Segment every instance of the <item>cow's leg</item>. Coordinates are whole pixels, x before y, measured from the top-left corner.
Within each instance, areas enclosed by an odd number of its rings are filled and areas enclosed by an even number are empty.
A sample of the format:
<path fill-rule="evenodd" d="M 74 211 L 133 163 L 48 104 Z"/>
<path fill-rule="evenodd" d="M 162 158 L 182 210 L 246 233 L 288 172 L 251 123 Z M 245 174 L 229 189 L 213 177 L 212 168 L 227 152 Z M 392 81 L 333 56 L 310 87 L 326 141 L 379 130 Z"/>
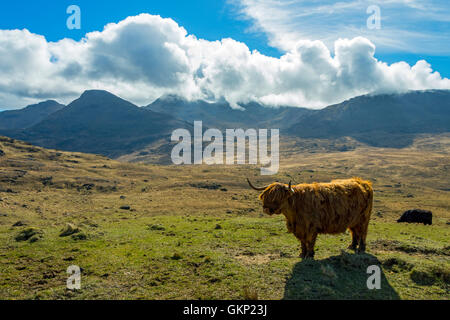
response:
<path fill-rule="evenodd" d="M 366 245 L 365 238 L 363 235 L 360 240 L 359 246 L 357 250 L 358 253 L 364 253 L 366 249 Z"/>
<path fill-rule="evenodd" d="M 359 236 L 356 228 L 350 228 L 350 230 L 352 238 L 352 243 L 348 246 L 348 250 L 349 249 L 356 251 L 359 241 Z"/>
<path fill-rule="evenodd" d="M 368 219 L 363 225 L 361 229 L 360 239 L 359 240 L 359 246 L 357 251 L 358 253 L 362 253 L 365 252 L 366 248 L 366 239 L 368 230 L 368 226 L 369 222 Z"/>
<path fill-rule="evenodd" d="M 306 244 L 307 250 L 306 258 L 310 258 L 313 259 L 314 257 L 315 251 L 314 253 L 314 248 L 317 237 L 317 233 L 313 233 L 309 238 Z"/>
<path fill-rule="evenodd" d="M 301 251 L 300 258 L 304 259 L 306 257 L 307 253 L 307 249 L 306 242 L 301 240 L 300 239 L 301 243 Z"/>
<path fill-rule="evenodd" d="M 288 231 L 288 233 L 293 233 L 295 234 L 296 229 L 296 225 L 295 221 L 292 222 L 287 219 L 286 220 L 286 224 Z"/>

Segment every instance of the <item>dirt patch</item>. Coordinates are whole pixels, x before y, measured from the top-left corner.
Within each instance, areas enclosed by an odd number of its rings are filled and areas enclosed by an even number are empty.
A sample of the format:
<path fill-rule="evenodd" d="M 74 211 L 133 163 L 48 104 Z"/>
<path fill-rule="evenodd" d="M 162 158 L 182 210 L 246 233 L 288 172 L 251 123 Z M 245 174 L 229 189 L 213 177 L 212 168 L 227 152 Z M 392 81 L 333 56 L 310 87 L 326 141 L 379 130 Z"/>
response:
<path fill-rule="evenodd" d="M 332 264 L 342 266 L 346 268 L 355 269 L 366 269 L 368 265 L 379 264 L 378 260 L 374 257 L 368 254 L 359 254 L 349 253 L 341 249 L 341 254 L 338 256 L 330 257 L 330 261 Z"/>
<path fill-rule="evenodd" d="M 67 224 L 60 232 L 59 236 L 62 237 L 66 237 L 80 232 L 81 230 L 73 225 L 71 224 Z"/>
<path fill-rule="evenodd" d="M 29 228 L 27 228 L 21 231 L 16 235 L 15 240 L 19 242 L 20 241 L 27 241 L 34 242 L 38 240 L 42 237 L 43 232 L 39 229 L 31 227 Z"/>
<path fill-rule="evenodd" d="M 382 264 L 385 268 L 395 272 L 409 271 L 413 269 L 414 265 L 401 259 L 397 258 L 390 258 L 382 262 Z"/>
<path fill-rule="evenodd" d="M 443 255 L 450 256 L 450 245 L 442 248 L 430 248 L 403 243 L 399 241 L 393 240 L 376 240 L 371 242 L 370 242 L 369 246 L 374 249 L 378 250 L 389 251 L 400 251 L 405 253 L 412 254 L 416 253 L 428 255 Z"/>
<path fill-rule="evenodd" d="M 259 265 L 268 263 L 273 260 L 280 258 L 280 255 L 272 254 L 253 254 L 255 255 L 241 254 L 243 255 L 238 255 L 234 258 L 243 264 L 248 265 Z"/>
<path fill-rule="evenodd" d="M 223 187 L 219 184 L 215 183 L 193 183 L 188 185 L 192 186 L 190 187 L 202 189 L 215 190 L 220 189 Z"/>
<path fill-rule="evenodd" d="M 434 266 L 426 270 L 413 270 L 410 275 L 411 280 L 413 280 L 416 284 L 426 286 L 432 285 L 439 282 L 443 283 L 447 286 L 450 285 L 450 268 L 443 267 L 439 266 Z"/>

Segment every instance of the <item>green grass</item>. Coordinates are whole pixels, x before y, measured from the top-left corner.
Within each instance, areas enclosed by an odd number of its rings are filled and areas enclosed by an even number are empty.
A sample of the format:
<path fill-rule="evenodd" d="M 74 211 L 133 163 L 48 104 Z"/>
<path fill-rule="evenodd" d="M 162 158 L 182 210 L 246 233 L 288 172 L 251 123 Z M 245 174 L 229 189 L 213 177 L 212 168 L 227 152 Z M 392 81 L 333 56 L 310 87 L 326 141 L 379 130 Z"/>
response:
<path fill-rule="evenodd" d="M 294 153 L 283 159 L 279 174 L 272 177 L 260 177 L 258 167 L 251 166 L 166 166 L 122 163 L 94 155 L 60 152 L 33 147 L 17 141 L 0 138 L 0 149 L 5 153 L 0 158 L 0 299 L 335 299 L 450 299 L 449 223 L 450 193 L 444 190 L 446 181 L 450 180 L 448 153 L 407 149 L 358 149 L 352 152 L 305 154 Z M 245 184 L 247 175 L 261 184 L 275 180 L 300 182 L 323 181 L 354 176 L 361 176 L 374 182 L 375 200 L 368 236 L 368 253 L 361 256 L 344 250 L 350 242 L 350 235 L 318 235 L 315 261 L 302 261 L 299 257 L 299 244 L 293 235 L 287 233 L 284 218 L 280 216 L 269 217 L 262 214 L 257 194 Z M 403 211 L 416 207 L 433 210 L 433 225 L 399 224 L 395 221 Z M 82 267 L 81 290 L 73 291 L 66 289 L 67 269 L 71 264 Z M 367 267 L 374 264 L 382 267 L 381 290 L 367 290 Z M 70 223 L 80 231 L 61 238 L 60 233 Z"/>
<path fill-rule="evenodd" d="M 449 279 L 448 251 L 442 251 L 448 239 L 445 226 L 436 228 L 431 238 L 418 238 L 411 244 L 402 228 L 385 223 L 372 223 L 369 235 L 369 249 L 367 254 L 357 255 L 343 250 L 351 239 L 349 235 L 328 236 L 323 234 L 318 240 L 316 261 L 301 261 L 298 257 L 298 242 L 292 235 L 285 232 L 285 225 L 281 217 L 269 218 L 236 217 L 230 218 L 156 216 L 102 224 L 96 227 L 81 227 L 89 235 L 87 240 L 77 241 L 69 237 L 59 237 L 59 228 L 44 228 L 44 239 L 33 243 L 15 241 L 6 227 L 1 228 L 1 241 L 6 248 L 0 258 L 1 263 L 4 268 L 0 278 L 0 296 L 15 299 L 90 299 L 94 298 L 113 299 L 245 299 L 245 287 L 258 295 L 258 299 L 396 299 L 403 298 L 426 299 L 448 299 Z M 82 267 L 82 290 L 72 291 L 65 288 L 66 268 L 73 264 Z M 381 290 L 367 290 L 367 266 L 374 264 L 381 266 L 383 273 Z M 390 241 L 423 249 L 435 250 L 439 253 L 405 252 L 387 242 L 387 246 L 377 243 L 389 235 Z M 421 236 L 427 232 L 422 225 L 409 225 L 407 230 Z"/>

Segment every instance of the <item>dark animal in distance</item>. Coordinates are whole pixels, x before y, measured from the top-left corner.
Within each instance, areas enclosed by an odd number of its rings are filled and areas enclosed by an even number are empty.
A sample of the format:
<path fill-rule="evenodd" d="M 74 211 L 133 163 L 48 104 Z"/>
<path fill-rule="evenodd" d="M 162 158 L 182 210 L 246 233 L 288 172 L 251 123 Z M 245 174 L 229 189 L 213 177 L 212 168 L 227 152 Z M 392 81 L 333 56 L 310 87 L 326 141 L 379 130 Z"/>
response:
<path fill-rule="evenodd" d="M 335 234 L 342 233 L 349 229 L 352 235 L 352 241 L 349 248 L 358 252 L 365 252 L 366 239 L 373 202 L 373 190 L 370 182 L 357 178 L 342 180 L 334 180 L 328 183 L 299 184 L 294 186 L 290 184 L 275 183 L 262 187 L 254 187 L 248 178 L 249 187 L 262 192 L 259 197 L 263 204 L 264 213 L 271 215 L 281 213 L 285 216 L 288 231 L 294 234 L 301 243 L 301 258 L 313 258 L 316 239 L 318 234 Z"/>
<path fill-rule="evenodd" d="M 411 209 L 413 210 L 408 210 L 403 213 L 401 217 L 396 221 L 398 222 L 417 223 L 422 223 L 425 225 L 432 225 L 432 212 L 427 210 L 417 209 Z"/>

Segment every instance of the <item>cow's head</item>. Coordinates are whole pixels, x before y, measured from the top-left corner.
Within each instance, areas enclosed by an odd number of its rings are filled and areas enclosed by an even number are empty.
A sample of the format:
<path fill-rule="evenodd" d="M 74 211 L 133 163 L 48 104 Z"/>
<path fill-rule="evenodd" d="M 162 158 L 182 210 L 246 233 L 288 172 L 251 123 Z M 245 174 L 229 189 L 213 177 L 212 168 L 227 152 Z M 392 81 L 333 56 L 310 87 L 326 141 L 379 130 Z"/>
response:
<path fill-rule="evenodd" d="M 263 204 L 263 210 L 265 214 L 271 215 L 276 214 L 280 214 L 282 210 L 284 202 L 295 192 L 291 185 L 290 181 L 288 185 L 279 183 L 273 183 L 269 185 L 262 187 L 256 187 L 252 184 L 248 178 L 246 178 L 251 188 L 258 191 L 263 191 L 259 197 Z"/>

